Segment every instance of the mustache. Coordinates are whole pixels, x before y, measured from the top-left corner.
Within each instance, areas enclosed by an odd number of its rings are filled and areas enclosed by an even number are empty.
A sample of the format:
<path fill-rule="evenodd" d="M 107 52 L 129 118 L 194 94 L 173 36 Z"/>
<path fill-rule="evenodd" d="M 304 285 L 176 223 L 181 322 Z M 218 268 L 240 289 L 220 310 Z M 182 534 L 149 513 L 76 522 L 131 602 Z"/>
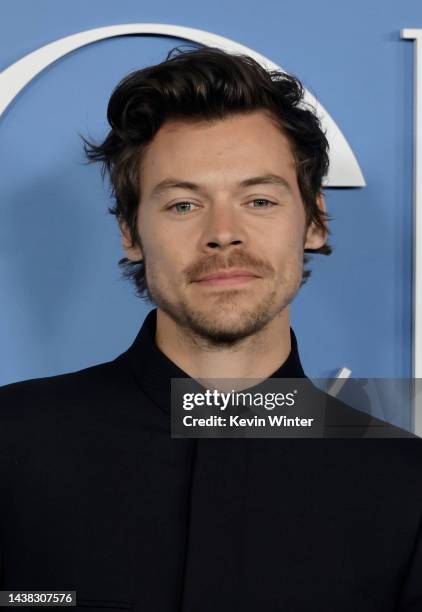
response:
<path fill-rule="evenodd" d="M 238 251 L 226 257 L 219 256 L 212 256 L 194 263 L 185 270 L 185 274 L 188 280 L 192 282 L 199 277 L 209 274 L 215 273 L 230 268 L 244 268 L 258 276 L 264 277 L 273 275 L 275 271 L 269 263 L 258 259 L 247 253 Z"/>

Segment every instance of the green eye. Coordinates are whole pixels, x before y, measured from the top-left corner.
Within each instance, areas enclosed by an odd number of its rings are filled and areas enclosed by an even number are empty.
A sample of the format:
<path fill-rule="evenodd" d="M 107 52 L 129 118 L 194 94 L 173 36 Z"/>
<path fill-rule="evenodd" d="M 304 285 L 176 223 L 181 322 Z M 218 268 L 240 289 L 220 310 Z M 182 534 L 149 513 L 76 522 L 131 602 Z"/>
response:
<path fill-rule="evenodd" d="M 272 202 L 266 199 L 256 199 L 252 201 L 252 204 L 255 205 L 255 203 L 259 203 L 259 205 L 257 206 L 252 206 L 255 208 L 268 208 L 272 206 L 273 204 Z"/>
<path fill-rule="evenodd" d="M 170 209 L 172 209 L 181 214 L 185 214 L 191 211 L 195 205 L 191 202 L 187 201 L 183 201 L 175 204 L 170 207 Z"/>

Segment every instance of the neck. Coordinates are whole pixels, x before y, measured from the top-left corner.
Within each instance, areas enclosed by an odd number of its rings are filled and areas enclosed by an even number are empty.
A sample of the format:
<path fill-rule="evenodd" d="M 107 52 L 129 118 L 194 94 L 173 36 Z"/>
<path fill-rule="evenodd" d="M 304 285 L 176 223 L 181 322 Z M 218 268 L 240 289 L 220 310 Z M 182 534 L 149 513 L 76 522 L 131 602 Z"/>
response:
<path fill-rule="evenodd" d="M 202 340 L 188 333 L 186 329 L 181 327 L 161 309 L 157 308 L 157 322 L 155 342 L 160 350 L 174 363 L 191 377 L 196 379 L 207 378 L 269 378 L 287 359 L 291 350 L 289 308 L 287 307 L 277 315 L 261 330 L 252 336 L 243 339 L 231 346 L 208 347 Z"/>

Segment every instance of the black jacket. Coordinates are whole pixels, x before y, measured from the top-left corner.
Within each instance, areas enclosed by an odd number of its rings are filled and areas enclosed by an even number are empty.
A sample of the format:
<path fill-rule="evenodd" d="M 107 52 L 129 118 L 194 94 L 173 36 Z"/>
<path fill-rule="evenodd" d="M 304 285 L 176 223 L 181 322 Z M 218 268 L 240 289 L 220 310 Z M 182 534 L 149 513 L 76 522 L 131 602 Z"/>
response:
<path fill-rule="evenodd" d="M 151 311 L 131 348 L 113 361 L 70 374 L 12 384 L 0 388 L 1 582 L 2 590 L 77 590 L 78 610 L 134 610 L 145 612 L 394 612 L 422 612 L 422 440 L 395 438 L 395 428 L 389 439 L 174 439 L 169 434 L 170 378 L 188 376 L 161 353 L 154 343 L 156 311 Z M 292 352 L 273 377 L 304 377 L 292 331 Z M 347 408 L 334 398 L 329 405 L 333 413 Z"/>

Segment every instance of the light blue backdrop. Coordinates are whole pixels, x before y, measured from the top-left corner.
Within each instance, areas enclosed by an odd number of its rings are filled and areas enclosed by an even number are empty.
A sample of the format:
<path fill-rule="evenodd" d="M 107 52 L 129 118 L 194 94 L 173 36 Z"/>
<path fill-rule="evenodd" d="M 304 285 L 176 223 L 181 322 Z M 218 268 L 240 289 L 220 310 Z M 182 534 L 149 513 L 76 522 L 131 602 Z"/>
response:
<path fill-rule="evenodd" d="M 422 3 L 415 0 L 403 3 L 381 0 L 279 2 L 242 0 L 209 3 L 129 0 L 107 1 L 2 0 L 0 24 L 0 67 L 1 71 L 26 54 L 59 38 L 94 27 L 133 22 L 167 23 L 203 29 L 230 38 L 260 52 L 299 77 L 335 119 L 354 150 L 367 182 L 366 188 L 327 190 L 327 205 L 335 219 L 331 225 L 334 250 L 332 257 L 314 256 L 312 277 L 293 303 L 293 321 L 305 370 L 312 377 L 331 377 L 344 365 L 357 377 L 408 377 L 411 373 L 412 119 L 413 42 L 400 40 L 400 28 L 422 28 Z M 150 307 L 134 296 L 130 283 L 121 280 L 117 264 L 121 252 L 115 220 L 107 213 L 108 197 L 97 167 L 85 166 L 78 132 L 99 139 L 106 133 L 105 110 L 112 88 L 127 72 L 164 59 L 166 52 L 181 41 L 157 37 L 126 37 L 96 43 L 67 56 L 41 74 L 17 98 L 0 121 L 1 223 L 0 227 L 1 351 L 0 384 L 73 370 L 114 358 L 130 345 Z"/>

